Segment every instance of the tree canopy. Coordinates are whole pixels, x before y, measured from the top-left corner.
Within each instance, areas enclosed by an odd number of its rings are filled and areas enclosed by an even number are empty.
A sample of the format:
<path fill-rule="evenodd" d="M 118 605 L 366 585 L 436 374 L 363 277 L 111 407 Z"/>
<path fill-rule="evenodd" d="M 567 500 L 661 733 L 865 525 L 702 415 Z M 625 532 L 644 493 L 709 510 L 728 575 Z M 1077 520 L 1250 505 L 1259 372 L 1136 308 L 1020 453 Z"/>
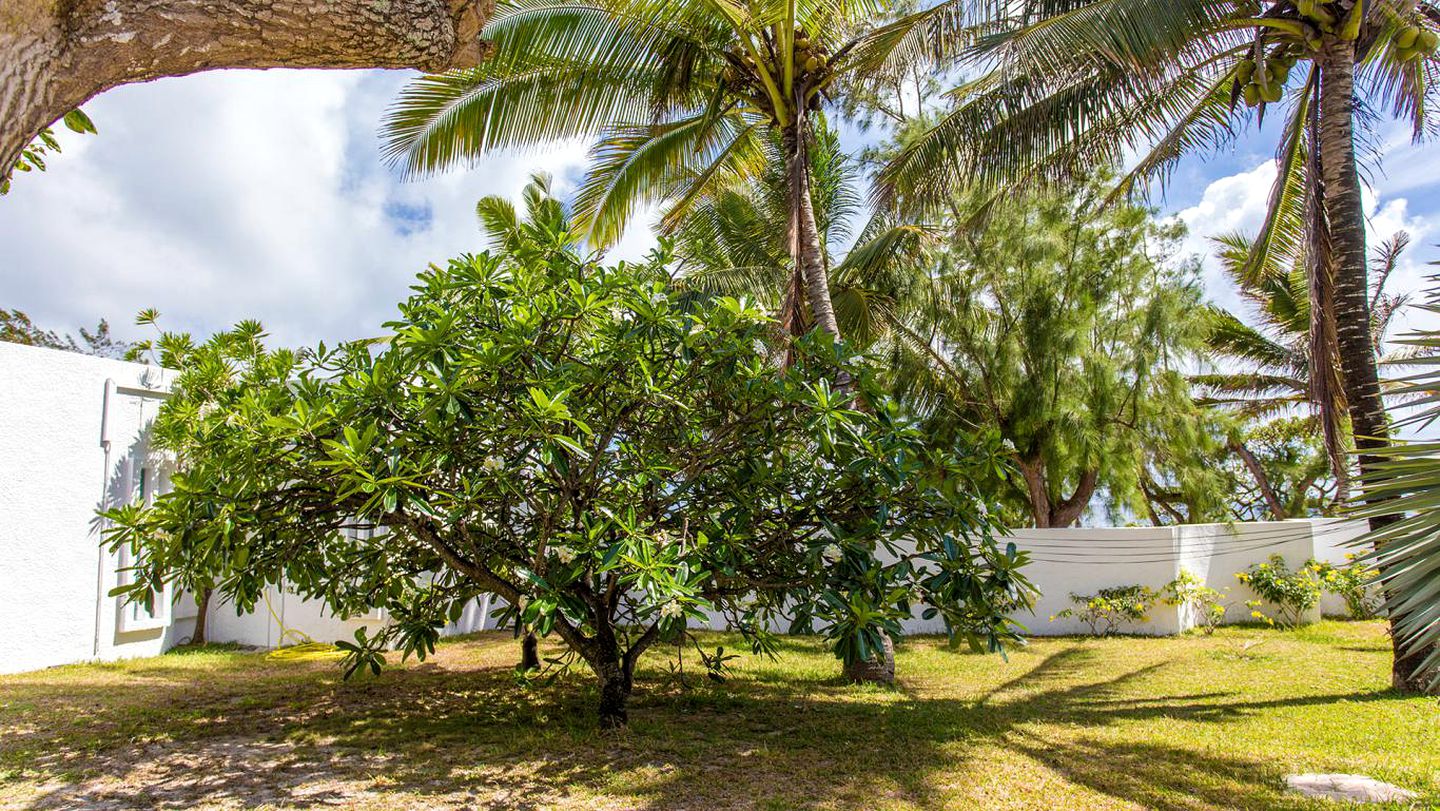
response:
<path fill-rule="evenodd" d="M 375 636 L 350 641 L 350 666 L 380 668 L 384 647 L 424 657 L 444 624 L 480 593 L 500 595 L 526 626 L 559 639 L 599 680 L 601 722 L 622 725 L 635 661 L 651 644 L 685 633 L 686 622 L 720 614 L 764 652 L 776 627 L 822 630 L 846 662 L 874 658 L 901 619 L 924 604 L 984 649 L 1018 638 L 1005 614 L 1028 595 L 1020 552 L 998 547 L 974 481 L 997 463 L 993 443 L 959 442 L 960 454 L 937 446 L 884 393 L 866 364 L 821 332 L 795 341 L 794 362 L 781 371 L 772 364 L 773 323 L 761 310 L 731 297 L 678 303 L 667 290 L 661 263 L 602 265 L 575 252 L 574 235 L 541 219 L 513 232 L 505 250 L 457 259 L 423 273 L 383 339 L 301 352 L 264 349 L 257 324 L 196 345 L 183 336 L 162 336 L 159 351 L 182 373 L 156 424 L 156 441 L 183 454 L 173 490 L 149 507 L 131 505 L 110 512 L 112 545 L 130 545 L 141 561 L 129 593 L 141 594 L 166 580 L 213 583 L 216 594 L 247 610 L 277 581 L 345 615 L 385 607 L 393 622 Z M 853 382 L 845 393 L 830 386 L 843 371 Z"/>

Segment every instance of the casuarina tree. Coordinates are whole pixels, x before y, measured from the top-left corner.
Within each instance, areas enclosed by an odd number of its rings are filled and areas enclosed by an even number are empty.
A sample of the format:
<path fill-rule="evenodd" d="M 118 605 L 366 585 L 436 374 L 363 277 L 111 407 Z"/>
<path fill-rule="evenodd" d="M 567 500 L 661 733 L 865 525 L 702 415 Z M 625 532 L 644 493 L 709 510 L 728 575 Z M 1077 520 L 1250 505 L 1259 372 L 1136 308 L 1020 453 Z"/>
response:
<path fill-rule="evenodd" d="M 957 179 L 1007 184 L 1071 177 L 1075 171 L 1131 160 L 1117 196 L 1162 180 L 1183 156 L 1229 145 L 1245 124 L 1279 112 L 1284 118 L 1277 155 L 1279 172 L 1250 265 L 1303 261 L 1313 305 L 1312 342 L 1330 354 L 1325 370 L 1339 369 L 1334 383 L 1342 387 L 1361 472 L 1369 474 L 1389 436 L 1374 345 L 1360 166 L 1361 129 L 1387 111 L 1411 124 L 1417 140 L 1435 129 L 1430 90 L 1440 69 L 1440 7 L 1425 0 L 1031 0 L 1009 4 L 951 0 L 938 6 L 982 10 L 990 20 L 968 55 L 988 69 L 953 93 L 956 105 L 882 170 L 882 198 L 907 206 L 942 196 Z M 1397 686 L 1416 686 L 1413 660 L 1397 654 L 1393 680 Z M 1372 518 L 1372 527 L 1388 519 L 1383 511 Z"/>

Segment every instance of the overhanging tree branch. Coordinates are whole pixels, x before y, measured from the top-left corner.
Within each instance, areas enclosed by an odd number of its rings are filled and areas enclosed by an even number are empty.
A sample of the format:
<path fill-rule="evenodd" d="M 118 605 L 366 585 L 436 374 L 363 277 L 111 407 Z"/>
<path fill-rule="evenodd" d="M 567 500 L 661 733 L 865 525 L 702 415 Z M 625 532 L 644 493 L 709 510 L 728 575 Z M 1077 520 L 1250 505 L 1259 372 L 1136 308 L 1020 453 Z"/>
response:
<path fill-rule="evenodd" d="M 488 50 L 478 35 L 493 6 L 493 0 L 389 0 L 383 3 L 360 0 L 166 0 L 5 0 L 0 20 L 0 172 L 8 172 L 24 147 L 44 128 L 104 90 L 120 85 L 223 68 L 411 68 L 431 72 L 477 65 Z"/>

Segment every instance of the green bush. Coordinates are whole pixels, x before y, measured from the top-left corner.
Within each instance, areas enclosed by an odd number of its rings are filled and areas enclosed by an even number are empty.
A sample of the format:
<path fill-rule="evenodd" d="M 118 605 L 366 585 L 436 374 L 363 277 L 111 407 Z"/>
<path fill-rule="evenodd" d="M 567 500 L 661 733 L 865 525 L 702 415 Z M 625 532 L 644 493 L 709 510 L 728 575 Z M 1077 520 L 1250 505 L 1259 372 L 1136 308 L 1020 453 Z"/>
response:
<path fill-rule="evenodd" d="M 1235 574 L 1238 580 L 1248 585 L 1260 598 L 1276 606 L 1278 616 L 1270 617 L 1257 609 L 1251 612 L 1257 618 L 1289 628 L 1297 627 L 1303 618 L 1304 613 L 1318 604 L 1322 594 L 1321 577 L 1322 565 L 1312 559 L 1298 570 L 1292 572 L 1282 555 L 1273 554 L 1267 562 L 1252 565 L 1247 571 Z"/>
<path fill-rule="evenodd" d="M 1357 561 L 1355 555 L 1347 555 L 1347 563 L 1341 566 L 1328 563 L 1321 563 L 1319 573 L 1324 590 L 1339 596 L 1345 601 L 1351 617 L 1357 619 L 1373 619 L 1379 616 L 1383 600 L 1374 583 L 1379 571 L 1365 562 Z"/>
<path fill-rule="evenodd" d="M 1216 628 L 1223 622 L 1227 607 L 1224 601 L 1225 593 L 1206 586 L 1200 576 L 1183 568 L 1177 578 L 1165 586 L 1160 592 L 1165 603 L 1190 611 L 1197 625 L 1207 635 L 1213 634 Z"/>
<path fill-rule="evenodd" d="M 1152 589 L 1137 584 L 1100 589 L 1095 595 L 1069 595 L 1076 608 L 1063 609 L 1051 618 L 1074 617 L 1087 624 L 1092 634 L 1106 636 L 1113 634 L 1121 624 L 1126 622 L 1139 623 L 1149 622 L 1148 609 L 1159 594 Z"/>

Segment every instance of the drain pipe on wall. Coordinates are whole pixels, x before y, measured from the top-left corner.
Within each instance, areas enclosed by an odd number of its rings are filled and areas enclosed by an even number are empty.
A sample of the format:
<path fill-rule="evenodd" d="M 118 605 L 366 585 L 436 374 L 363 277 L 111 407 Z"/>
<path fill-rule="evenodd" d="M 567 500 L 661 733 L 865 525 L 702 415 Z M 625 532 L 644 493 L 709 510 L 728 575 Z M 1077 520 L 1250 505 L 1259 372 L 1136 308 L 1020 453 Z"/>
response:
<path fill-rule="evenodd" d="M 104 384 L 100 430 L 100 445 L 103 450 L 104 465 L 101 478 L 101 497 L 99 503 L 103 509 L 108 497 L 112 446 L 110 426 L 110 412 L 112 403 L 116 395 L 116 385 L 113 379 L 107 379 Z M 98 544 L 94 639 L 92 656 L 98 659 L 100 652 L 100 644 L 102 628 L 103 602 L 105 598 L 104 577 L 107 555 L 103 543 Z M 102 534 L 106 526 L 105 519 L 101 519 L 100 527 Z"/>

